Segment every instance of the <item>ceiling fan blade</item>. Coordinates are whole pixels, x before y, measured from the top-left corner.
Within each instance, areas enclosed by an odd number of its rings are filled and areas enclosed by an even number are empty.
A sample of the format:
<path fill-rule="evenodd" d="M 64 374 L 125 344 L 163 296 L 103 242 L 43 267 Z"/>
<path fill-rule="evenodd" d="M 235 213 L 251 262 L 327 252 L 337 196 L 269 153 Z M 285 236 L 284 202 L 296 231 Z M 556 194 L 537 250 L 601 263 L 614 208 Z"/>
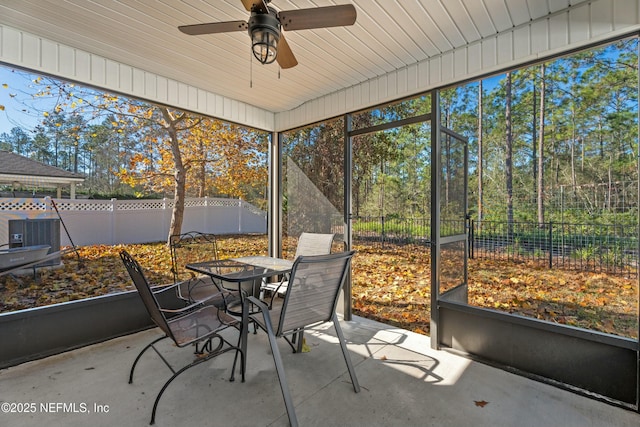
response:
<path fill-rule="evenodd" d="M 179 26 L 178 29 L 182 32 L 189 35 L 199 35 L 215 33 L 219 33 L 239 31 L 247 31 L 248 27 L 247 22 L 243 21 L 227 21 L 225 22 L 208 23 L 189 25 Z"/>
<path fill-rule="evenodd" d="M 268 13 L 268 9 L 265 1 L 263 0 L 241 0 L 244 6 L 247 11 L 254 11 L 262 13 Z"/>
<path fill-rule="evenodd" d="M 278 43 L 276 60 L 282 69 L 286 69 L 291 68 L 297 65 L 298 63 L 285 38 L 283 33 L 281 32 L 279 41 Z"/>
<path fill-rule="evenodd" d="M 331 27 L 353 25 L 355 22 L 357 14 L 354 6 L 350 4 L 348 5 L 341 5 L 284 11 L 280 11 L 278 16 L 282 26 L 286 31 Z"/>

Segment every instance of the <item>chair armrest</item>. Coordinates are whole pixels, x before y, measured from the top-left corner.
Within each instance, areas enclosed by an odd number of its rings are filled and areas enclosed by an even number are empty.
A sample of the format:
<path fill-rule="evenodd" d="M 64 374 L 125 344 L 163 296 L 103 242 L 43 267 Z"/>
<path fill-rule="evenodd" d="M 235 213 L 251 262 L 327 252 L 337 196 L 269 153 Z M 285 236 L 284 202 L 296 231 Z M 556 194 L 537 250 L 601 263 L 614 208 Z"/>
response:
<path fill-rule="evenodd" d="M 183 313 L 188 312 L 192 310 L 197 307 L 202 307 L 204 303 L 200 302 L 196 302 L 187 306 L 176 309 L 160 308 L 160 311 L 164 313 Z"/>
<path fill-rule="evenodd" d="M 166 292 L 167 290 L 174 289 L 180 284 L 178 283 L 174 283 L 174 284 L 163 286 L 158 289 L 154 289 L 153 288 L 152 293 L 156 295 Z"/>
<path fill-rule="evenodd" d="M 215 298 L 221 297 L 224 299 L 226 294 L 231 294 L 228 292 L 217 292 L 212 294 L 208 298 L 193 303 L 181 308 L 177 309 L 160 308 L 161 312 L 172 313 L 181 313 L 190 311 L 195 308 L 204 306 L 207 302 Z M 175 286 L 170 286 L 173 287 Z"/>
<path fill-rule="evenodd" d="M 270 309 L 265 302 L 253 296 L 248 296 L 245 300 L 245 308 L 242 313 L 249 311 L 246 308 L 246 303 L 247 301 L 257 306 L 260 311 L 262 312 L 265 324 L 266 330 L 268 334 L 274 335 L 273 326 L 271 322 L 271 318 L 269 314 Z"/>
<path fill-rule="evenodd" d="M 269 307 L 265 303 L 265 302 L 253 296 L 250 296 L 245 299 L 245 303 L 243 307 L 243 327 L 247 328 L 248 320 L 248 303 L 256 305 L 262 314 L 264 322 L 264 328 L 267 334 L 275 361 L 276 357 L 279 359 L 280 355 L 276 356 L 277 351 L 276 336 L 271 320 L 269 313 Z M 276 364 L 278 363 L 276 360 Z M 245 332 L 246 335 L 246 329 Z"/>
<path fill-rule="evenodd" d="M 249 296 L 245 298 L 247 300 L 258 307 L 260 311 L 265 312 L 265 311 L 269 311 L 269 307 L 265 304 L 265 302 L 253 296 Z"/>
<path fill-rule="evenodd" d="M 281 292 L 281 288 L 284 286 L 286 291 L 286 287 L 288 287 L 288 280 L 282 279 L 276 288 L 274 292 L 276 294 Z"/>
<path fill-rule="evenodd" d="M 271 292 L 271 296 L 268 308 L 271 309 L 273 305 L 274 299 L 282 292 L 282 296 L 286 291 L 286 286 L 288 286 L 288 274 L 284 274 L 281 279 L 273 289 L 273 285 L 277 282 L 266 283 L 263 282 L 261 285 L 261 290 L 268 290 Z M 283 291 L 280 290 L 284 286 L 285 288 Z M 261 294 L 262 297 L 262 291 Z"/>

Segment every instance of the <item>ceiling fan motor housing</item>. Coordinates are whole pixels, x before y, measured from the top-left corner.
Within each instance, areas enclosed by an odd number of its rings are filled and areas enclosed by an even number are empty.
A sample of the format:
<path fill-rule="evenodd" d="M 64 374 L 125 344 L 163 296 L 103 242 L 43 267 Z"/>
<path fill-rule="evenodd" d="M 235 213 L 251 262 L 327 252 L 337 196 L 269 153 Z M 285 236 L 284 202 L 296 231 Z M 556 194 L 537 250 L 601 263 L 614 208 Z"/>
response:
<path fill-rule="evenodd" d="M 350 4 L 300 9 L 279 12 L 274 8 L 268 6 L 271 0 L 241 0 L 245 8 L 251 12 L 248 22 L 238 20 L 187 25 L 183 25 L 178 27 L 181 32 L 190 35 L 197 35 L 243 31 L 247 29 L 251 39 L 252 54 L 261 64 L 269 64 L 277 60 L 280 67 L 286 69 L 296 66 L 298 62 L 293 54 L 281 29 L 289 31 L 354 25 L 357 14 L 355 7 Z"/>

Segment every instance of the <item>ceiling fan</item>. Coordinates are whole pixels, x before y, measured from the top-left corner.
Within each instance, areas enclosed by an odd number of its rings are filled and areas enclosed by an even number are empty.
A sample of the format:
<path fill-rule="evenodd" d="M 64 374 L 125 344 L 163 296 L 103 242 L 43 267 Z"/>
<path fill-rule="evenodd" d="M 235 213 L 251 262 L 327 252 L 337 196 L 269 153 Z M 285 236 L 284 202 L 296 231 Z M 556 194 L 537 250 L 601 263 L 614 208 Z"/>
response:
<path fill-rule="evenodd" d="M 287 31 L 354 25 L 356 18 L 356 11 L 353 5 L 341 5 L 283 11 L 279 11 L 268 5 L 272 0 L 241 0 L 244 6 L 251 14 L 248 21 L 229 21 L 178 26 L 178 30 L 189 35 L 198 35 L 239 31 L 248 31 L 251 38 L 253 55 L 261 64 L 269 64 L 276 60 L 282 69 L 292 68 L 298 63 L 285 38 L 282 29 Z"/>

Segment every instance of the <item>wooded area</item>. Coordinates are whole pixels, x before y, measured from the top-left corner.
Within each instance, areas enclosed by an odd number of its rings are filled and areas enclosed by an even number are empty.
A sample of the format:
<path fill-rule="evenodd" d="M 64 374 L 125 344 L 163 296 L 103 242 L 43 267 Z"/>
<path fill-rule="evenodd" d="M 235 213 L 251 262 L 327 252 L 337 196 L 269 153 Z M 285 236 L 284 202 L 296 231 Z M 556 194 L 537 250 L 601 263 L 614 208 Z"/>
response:
<path fill-rule="evenodd" d="M 589 223 L 637 225 L 638 187 L 637 139 L 638 135 L 638 40 L 633 38 L 444 90 L 440 99 L 442 124 L 469 139 L 469 209 L 477 223 L 481 221 Z M 357 136 L 352 139 L 353 159 L 353 212 L 356 217 L 403 218 L 426 218 L 430 211 L 431 145 L 430 123 L 426 119 L 423 123 L 407 125 Z M 285 134 L 284 150 L 337 207 L 342 207 L 342 193 L 335 186 L 335 177 L 341 175 L 344 118 L 338 118 Z M 351 115 L 351 127 L 355 131 L 426 114 L 432 110 L 428 96 L 403 101 Z"/>
<path fill-rule="evenodd" d="M 449 90 L 443 97 L 445 125 L 468 137 L 470 142 L 470 206 L 477 220 L 508 220 L 539 222 L 584 222 L 637 224 L 638 190 L 638 144 L 638 39 L 633 38 L 514 71 L 503 77 L 485 80 L 481 86 L 477 82 Z M 482 114 L 478 114 L 480 103 Z"/>

